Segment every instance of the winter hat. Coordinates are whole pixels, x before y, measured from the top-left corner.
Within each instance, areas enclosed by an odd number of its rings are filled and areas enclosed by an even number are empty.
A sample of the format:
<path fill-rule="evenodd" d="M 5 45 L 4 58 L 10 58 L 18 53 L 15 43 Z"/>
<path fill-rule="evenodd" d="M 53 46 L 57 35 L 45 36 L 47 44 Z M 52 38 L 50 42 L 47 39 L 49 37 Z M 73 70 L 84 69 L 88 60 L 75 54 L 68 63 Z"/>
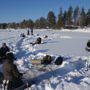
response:
<path fill-rule="evenodd" d="M 6 54 L 6 58 L 9 59 L 15 59 L 14 54 L 11 52 L 7 52 Z"/>

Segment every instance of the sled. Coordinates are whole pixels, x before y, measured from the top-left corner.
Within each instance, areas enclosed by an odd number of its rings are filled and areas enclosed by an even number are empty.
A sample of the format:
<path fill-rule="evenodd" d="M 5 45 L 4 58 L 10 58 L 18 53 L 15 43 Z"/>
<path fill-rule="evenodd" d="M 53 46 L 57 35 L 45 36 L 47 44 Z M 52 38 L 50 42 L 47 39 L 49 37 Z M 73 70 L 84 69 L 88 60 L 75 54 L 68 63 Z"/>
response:
<path fill-rule="evenodd" d="M 33 65 L 41 65 L 42 64 L 42 60 L 36 59 L 37 60 L 32 60 L 29 62 Z"/>

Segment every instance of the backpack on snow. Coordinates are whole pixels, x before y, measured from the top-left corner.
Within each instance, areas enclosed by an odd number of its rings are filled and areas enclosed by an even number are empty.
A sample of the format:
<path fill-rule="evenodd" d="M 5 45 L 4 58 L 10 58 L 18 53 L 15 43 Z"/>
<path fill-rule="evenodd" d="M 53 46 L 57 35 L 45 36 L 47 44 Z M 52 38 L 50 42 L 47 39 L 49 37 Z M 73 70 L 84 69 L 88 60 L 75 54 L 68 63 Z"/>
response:
<path fill-rule="evenodd" d="M 63 62 L 63 58 L 60 56 L 56 58 L 55 63 L 57 65 L 61 65 Z"/>
<path fill-rule="evenodd" d="M 45 58 L 44 56 L 41 63 L 44 64 L 50 64 L 52 60 L 52 59 L 50 55 L 46 55 Z"/>

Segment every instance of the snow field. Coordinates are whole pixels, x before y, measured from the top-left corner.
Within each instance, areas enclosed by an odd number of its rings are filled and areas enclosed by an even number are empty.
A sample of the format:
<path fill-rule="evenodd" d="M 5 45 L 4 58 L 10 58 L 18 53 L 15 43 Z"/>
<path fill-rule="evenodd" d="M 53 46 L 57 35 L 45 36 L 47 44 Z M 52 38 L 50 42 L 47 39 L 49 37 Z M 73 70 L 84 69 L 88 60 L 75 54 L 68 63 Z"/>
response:
<path fill-rule="evenodd" d="M 36 77 L 35 81 L 36 79 L 37 84 L 32 85 L 29 89 L 30 90 L 90 90 L 90 70 L 87 71 L 86 63 L 89 58 L 89 52 L 88 54 L 85 50 L 87 40 L 89 40 L 90 38 L 90 33 L 89 29 L 87 30 L 72 31 L 68 30 L 61 31 L 55 30 L 34 30 L 34 36 L 27 36 L 24 38 L 20 37 L 20 34 L 23 32 L 26 36 L 27 31 L 28 30 L 0 30 L 0 41 L 1 39 L 0 46 L 5 41 L 14 53 L 17 58 L 17 62 L 16 60 L 15 63 L 20 71 L 21 72 L 26 72 L 24 75 L 25 79 L 28 80 L 29 80 Z M 55 61 L 55 58 L 61 55 L 62 56 L 64 60 L 63 64 L 59 66 L 55 65 L 49 65 L 45 67 L 46 66 L 33 66 L 30 62 L 30 60 L 35 59 L 39 59 L 43 58 L 46 54 L 48 54 L 52 56 Z M 31 45 L 30 42 L 34 42 L 38 36 L 42 37 L 42 44 L 38 45 Z M 44 38 L 44 35 L 48 35 L 48 38 Z M 2 67 L 0 64 L 0 68 Z"/>

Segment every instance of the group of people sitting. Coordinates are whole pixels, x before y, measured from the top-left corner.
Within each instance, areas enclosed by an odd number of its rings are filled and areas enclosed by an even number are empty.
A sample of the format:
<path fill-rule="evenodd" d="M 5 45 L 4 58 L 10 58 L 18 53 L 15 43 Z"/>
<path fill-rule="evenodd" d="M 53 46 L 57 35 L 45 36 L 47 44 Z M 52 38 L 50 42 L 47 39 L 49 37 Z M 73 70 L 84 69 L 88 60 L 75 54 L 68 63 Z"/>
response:
<path fill-rule="evenodd" d="M 8 88 L 5 90 L 13 90 L 24 84 L 22 80 L 23 73 L 21 73 L 19 72 L 17 67 L 16 66 L 13 62 L 15 61 L 13 60 L 17 60 L 16 59 L 14 55 L 10 50 L 10 48 L 5 44 L 7 43 L 3 43 L 1 48 L 0 49 L 0 64 L 2 64 L 2 72 L 0 72 L 1 77 L 0 78 L 1 78 L 3 79 L 0 79 L 1 81 L 0 80 L 1 85 L 0 83 L 1 87 L 0 88 L 5 88 L 3 89 Z M 27 86 L 27 82 L 24 86 L 26 87 Z"/>

